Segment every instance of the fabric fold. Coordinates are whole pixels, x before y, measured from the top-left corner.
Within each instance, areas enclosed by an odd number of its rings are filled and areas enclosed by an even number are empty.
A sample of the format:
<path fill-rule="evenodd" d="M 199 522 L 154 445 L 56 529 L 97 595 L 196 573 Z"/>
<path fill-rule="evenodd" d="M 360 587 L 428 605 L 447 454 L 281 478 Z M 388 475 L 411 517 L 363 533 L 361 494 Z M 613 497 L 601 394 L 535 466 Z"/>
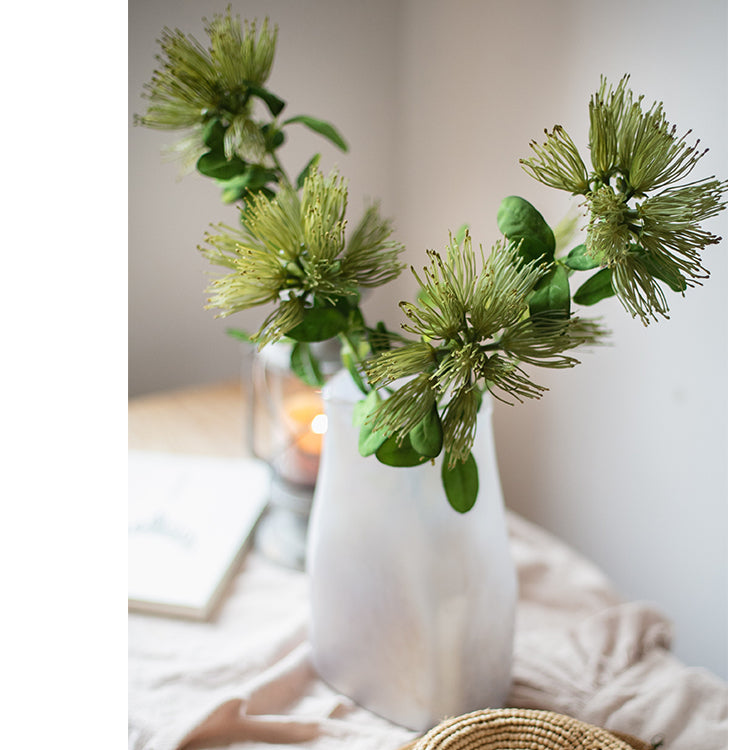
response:
<path fill-rule="evenodd" d="M 251 750 L 289 745 L 324 750 L 397 750 L 415 738 L 415 734 L 370 713 L 326 685 L 315 673 L 307 633 L 309 619 L 306 575 L 276 566 L 251 553 L 232 585 L 232 591 L 216 619 L 206 624 L 130 615 L 130 683 L 129 750 L 197 750 L 204 747 Z M 687 668 L 669 652 L 672 636 L 672 623 L 655 607 L 645 602 L 623 602 L 608 579 L 598 568 L 557 539 L 513 513 L 507 513 L 511 547 L 518 574 L 519 590 L 512 688 L 509 706 L 558 712 L 604 728 L 651 740 L 660 735 L 671 750 L 722 750 L 727 744 L 727 684 L 705 671 Z"/>

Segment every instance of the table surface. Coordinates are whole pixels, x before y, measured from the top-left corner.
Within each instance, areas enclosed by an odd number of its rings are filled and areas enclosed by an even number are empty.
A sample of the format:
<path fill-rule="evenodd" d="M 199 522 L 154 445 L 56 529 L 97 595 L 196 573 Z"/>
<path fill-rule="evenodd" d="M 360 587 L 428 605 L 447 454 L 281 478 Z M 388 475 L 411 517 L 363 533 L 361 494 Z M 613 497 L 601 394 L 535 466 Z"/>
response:
<path fill-rule="evenodd" d="M 207 746 L 240 749 L 302 743 L 305 748 L 396 749 L 414 738 L 414 734 L 373 715 L 322 683 L 313 670 L 307 636 L 307 575 L 275 565 L 251 549 L 233 582 L 225 602 L 211 621 L 200 623 L 133 613 L 129 615 L 129 750 L 190 750 Z M 660 735 L 671 750 L 719 750 L 727 746 L 727 684 L 705 670 L 685 667 L 670 653 L 671 623 L 650 603 L 622 601 L 600 569 L 539 528 L 509 511 L 508 528 L 519 581 L 519 594 L 511 706 L 555 711 L 648 740 Z M 230 457 L 246 456 L 244 392 L 239 380 L 131 398 L 129 405 L 129 449 Z"/>
<path fill-rule="evenodd" d="M 180 453 L 234 457 L 246 456 L 245 425 L 246 413 L 243 388 L 239 380 L 218 383 L 141 396 L 130 399 L 128 413 L 130 450 L 150 450 Z"/>

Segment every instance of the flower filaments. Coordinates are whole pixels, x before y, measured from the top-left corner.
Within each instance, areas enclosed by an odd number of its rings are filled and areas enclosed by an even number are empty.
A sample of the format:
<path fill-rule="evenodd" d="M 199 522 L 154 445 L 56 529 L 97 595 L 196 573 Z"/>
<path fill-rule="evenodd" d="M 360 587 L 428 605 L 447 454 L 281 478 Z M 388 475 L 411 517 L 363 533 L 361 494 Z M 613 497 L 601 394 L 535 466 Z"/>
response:
<path fill-rule="evenodd" d="M 234 154 L 251 161 L 263 153 L 263 139 L 259 128 L 253 120 L 251 89 L 263 86 L 272 70 L 278 29 L 271 29 L 267 18 L 259 29 L 255 21 L 250 24 L 232 16 L 229 10 L 223 15 L 217 15 L 210 21 L 206 21 L 205 30 L 210 42 L 207 50 L 196 39 L 181 32 L 165 29 L 160 40 L 161 54 L 157 58 L 160 66 L 144 89 L 149 103 L 146 114 L 135 119 L 138 123 L 151 128 L 171 130 L 188 130 L 187 136 L 174 148 L 178 152 L 184 152 L 186 163 L 193 163 L 205 148 L 202 138 L 203 127 L 211 118 L 220 117 L 225 124 L 224 149 L 227 158 Z"/>
<path fill-rule="evenodd" d="M 556 125 L 551 132 L 545 130 L 547 140 L 541 145 L 534 141 L 529 144 L 536 155 L 536 159 L 522 160 L 522 164 L 527 172 L 543 183 L 551 187 L 564 190 L 575 195 L 588 192 L 589 184 L 588 172 L 573 142 L 570 137 L 561 126 Z"/>
<path fill-rule="evenodd" d="M 449 467 L 465 462 L 470 454 L 476 432 L 478 405 L 478 394 L 474 390 L 458 390 L 450 400 L 443 415 L 443 424 L 446 458 Z"/>
<path fill-rule="evenodd" d="M 368 374 L 369 381 L 373 386 L 378 387 L 388 384 L 398 379 L 413 376 L 426 371 L 432 371 L 438 362 L 436 348 L 426 341 L 415 341 L 384 352 L 376 359 L 369 363 Z"/>
<path fill-rule="evenodd" d="M 606 333 L 595 320 L 573 317 L 569 319 L 552 314 L 521 318 L 504 329 L 498 339 L 498 348 L 511 356 L 514 361 L 552 369 L 569 368 L 580 363 L 577 359 L 565 353 L 569 350 L 598 342 Z"/>
<path fill-rule="evenodd" d="M 636 229 L 629 220 L 630 216 L 630 211 L 624 197 L 608 186 L 604 186 L 589 195 L 590 218 L 586 242 L 588 255 L 601 257 L 606 265 L 617 262 L 618 257 L 627 252 L 630 242 L 637 240 Z"/>
<path fill-rule="evenodd" d="M 539 264 L 523 264 L 514 245 L 499 241 L 494 247 L 478 274 L 470 237 L 467 233 L 463 243 L 459 244 L 451 238 L 445 261 L 436 251 L 427 251 L 431 262 L 424 269 L 424 280 L 411 268 L 420 288 L 417 304 L 402 302 L 400 306 L 412 323 L 402 325 L 405 330 L 428 339 L 448 341 L 452 340 L 463 341 L 467 333 L 472 341 L 488 339 L 500 328 L 522 315 L 526 308 L 525 299 L 547 268 Z"/>
<path fill-rule="evenodd" d="M 373 416 L 372 420 L 374 429 L 389 435 L 395 435 L 398 440 L 403 441 L 411 430 L 419 424 L 436 403 L 436 398 L 430 378 L 428 373 L 420 373 L 410 380 L 400 388 L 389 398 L 383 401 Z"/>
<path fill-rule="evenodd" d="M 643 106 L 643 97 L 635 98 L 628 88 L 629 79 L 626 75 L 613 90 L 603 77 L 599 90 L 592 96 L 589 107 L 590 124 L 589 139 L 592 169 L 587 171 L 574 143 L 560 126 L 555 127 L 542 146 L 532 142 L 534 157 L 521 160 L 524 170 L 545 184 L 584 197 L 590 218 L 586 242 L 587 254 L 603 267 L 611 269 L 613 289 L 626 309 L 645 324 L 660 315 L 667 318 L 668 308 L 661 282 L 680 292 L 697 284 L 708 275 L 700 260 L 702 249 L 722 239 L 699 227 L 703 221 L 718 214 L 725 206 L 726 183 L 710 178 L 681 186 L 674 184 L 688 176 L 706 152 L 687 142 L 688 132 L 678 137 L 676 127 L 667 122 L 661 102 L 646 110 Z"/>
<path fill-rule="evenodd" d="M 631 195 L 642 196 L 680 180 L 687 176 L 707 151 L 698 149 L 699 141 L 690 147 L 686 141 L 689 131 L 678 139 L 677 128 L 667 122 L 662 103 L 654 103 L 649 110 L 643 111 L 643 96 L 636 99 L 628 88 L 629 76 L 625 76 L 613 91 L 603 77 L 598 92 L 593 95 L 589 106 L 590 120 L 589 144 L 592 156 L 593 174 L 599 182 L 607 184 L 612 177 L 621 177 L 627 185 Z"/>
<path fill-rule="evenodd" d="M 379 216 L 376 206 L 369 208 L 347 244 L 345 235 L 348 192 L 345 181 L 334 171 L 327 178 L 316 169 L 306 177 L 301 196 L 285 185 L 273 199 L 260 194 L 248 199 L 241 215 L 241 230 L 236 230 L 220 225 L 218 234 L 206 235 L 207 247 L 199 248 L 211 263 L 231 270 L 210 284 L 207 307 L 221 310 L 218 317 L 224 317 L 247 308 L 270 302 L 277 304 L 254 338 L 261 346 L 279 339 L 299 324 L 313 303 L 334 305 L 343 298 L 357 299 L 358 287 L 384 283 L 397 276 L 401 269 L 398 258 L 403 246 L 390 240 L 391 224 Z"/>
<path fill-rule="evenodd" d="M 543 386 L 530 380 L 524 371 L 519 367 L 517 363 L 498 353 L 494 353 L 485 361 L 482 373 L 489 392 L 498 400 L 509 405 L 514 403 L 508 400 L 507 396 L 514 398 L 517 402 L 521 402 L 523 398 L 539 398 L 547 389 Z"/>
<path fill-rule="evenodd" d="M 540 396 L 545 389 L 532 382 L 520 366 L 523 362 L 540 366 L 569 367 L 578 363 L 574 358 L 563 354 L 566 350 L 592 341 L 601 333 L 595 325 L 552 315 L 529 317 L 527 299 L 539 280 L 548 270 L 548 263 L 523 263 L 516 244 L 504 241 L 496 243 L 487 257 L 480 252 L 482 264 L 479 270 L 468 234 L 461 245 L 451 238 L 445 258 L 431 250 L 423 279 L 414 271 L 420 286 L 417 303 L 402 303 L 402 308 L 410 321 L 401 327 L 420 338 L 378 355 L 364 365 L 370 382 L 375 387 L 387 386 L 403 378 L 412 378 L 381 403 L 375 413 L 375 424 L 403 437 L 424 417 L 427 402 L 417 402 L 413 383 L 428 384 L 432 398 L 448 401 L 441 414 L 446 456 L 449 466 L 466 460 L 473 441 L 479 392 L 486 389 L 501 400 L 507 395 L 507 403 Z"/>
<path fill-rule="evenodd" d="M 619 256 L 616 262 L 610 266 L 612 287 L 627 311 L 634 317 L 643 315 L 644 311 L 648 310 L 650 315 L 655 317 L 658 313 L 667 319 L 669 309 L 667 300 L 663 290 L 652 273 L 647 269 L 641 256 L 637 253 L 629 251 Z M 644 323 L 648 323 L 648 318 L 644 318 Z"/>
<path fill-rule="evenodd" d="M 707 278 L 708 272 L 702 267 L 699 250 L 707 245 L 716 243 L 721 239 L 700 228 L 701 222 L 718 214 L 723 209 L 722 196 L 726 186 L 717 180 L 708 180 L 684 186 L 667 189 L 655 196 L 646 200 L 638 206 L 638 214 L 641 221 L 640 243 L 656 263 L 667 269 L 674 269 L 688 279 Z"/>

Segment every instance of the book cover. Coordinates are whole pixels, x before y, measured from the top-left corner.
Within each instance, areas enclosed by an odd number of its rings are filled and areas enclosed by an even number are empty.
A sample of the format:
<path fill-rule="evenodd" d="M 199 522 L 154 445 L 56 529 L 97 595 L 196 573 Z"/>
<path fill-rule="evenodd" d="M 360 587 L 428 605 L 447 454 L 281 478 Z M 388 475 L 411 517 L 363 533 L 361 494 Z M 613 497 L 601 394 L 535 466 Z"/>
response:
<path fill-rule="evenodd" d="M 266 505 L 270 478 L 268 466 L 252 458 L 222 458 L 141 451 L 129 451 L 129 486 L 128 577 L 129 610 L 205 620 L 212 614 L 248 546 L 254 528 Z"/>

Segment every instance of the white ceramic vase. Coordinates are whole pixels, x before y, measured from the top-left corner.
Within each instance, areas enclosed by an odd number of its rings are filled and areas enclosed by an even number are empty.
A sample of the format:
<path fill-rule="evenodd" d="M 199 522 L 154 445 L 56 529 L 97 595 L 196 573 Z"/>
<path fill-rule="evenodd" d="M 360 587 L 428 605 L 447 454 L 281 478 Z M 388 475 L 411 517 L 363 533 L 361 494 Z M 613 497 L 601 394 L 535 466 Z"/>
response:
<path fill-rule="evenodd" d="M 479 494 L 475 507 L 465 515 L 455 512 L 446 499 L 440 477 L 440 462 L 412 468 L 392 468 L 358 454 L 358 429 L 352 425 L 352 408 L 359 396 L 346 373 L 333 378 L 324 393 L 328 425 L 309 527 L 307 562 L 311 587 L 311 637 L 314 665 L 323 680 L 367 709 L 411 730 L 424 731 L 446 718 L 479 709 L 503 707 L 510 687 L 517 586 L 516 574 L 509 548 L 502 492 L 497 471 L 491 417 L 491 398 L 483 399 L 473 451 L 479 470 Z"/>

